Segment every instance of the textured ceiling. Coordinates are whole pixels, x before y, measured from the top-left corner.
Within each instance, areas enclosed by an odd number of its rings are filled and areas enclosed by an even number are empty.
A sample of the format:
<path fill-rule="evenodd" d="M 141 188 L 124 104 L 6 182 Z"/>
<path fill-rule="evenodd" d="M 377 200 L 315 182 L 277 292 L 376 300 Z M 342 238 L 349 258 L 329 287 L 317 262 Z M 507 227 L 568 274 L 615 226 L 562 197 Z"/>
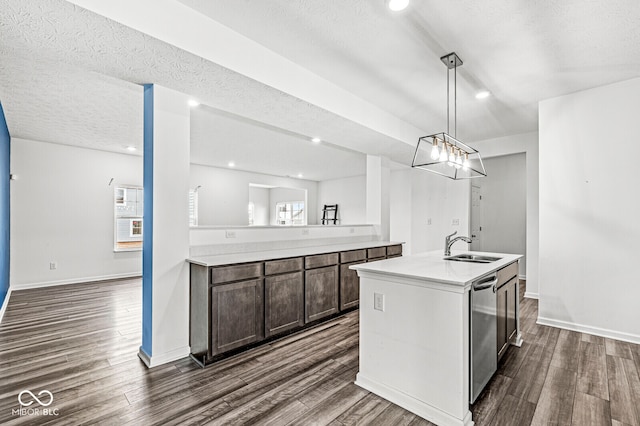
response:
<path fill-rule="evenodd" d="M 636 0 L 588 1 L 486 1 L 464 0 L 453 2 L 413 1 L 409 9 L 399 14 L 386 11 L 383 1 L 357 0 L 271 0 L 267 2 L 241 0 L 180 0 L 188 6 L 396 116 L 428 133 L 446 129 L 446 71 L 438 57 L 455 49 L 465 63 L 458 71 L 458 136 L 465 142 L 537 130 L 537 102 L 543 99 L 640 76 L 640 3 Z M 298 141 L 318 135 L 331 144 L 347 148 L 333 152 L 303 143 L 298 148 L 312 149 L 290 158 L 314 158 L 305 176 L 322 176 L 320 171 L 343 154 L 346 163 L 354 151 L 385 156 L 405 165 L 411 161 L 412 147 L 326 110 L 62 0 L 3 0 L 0 9 L 0 96 L 12 136 L 121 152 L 124 146 L 141 144 L 141 108 L 140 83 L 152 82 L 192 95 L 208 106 L 193 114 L 193 162 L 219 165 L 224 152 L 216 140 L 205 136 L 225 117 L 224 139 L 249 136 L 262 141 Z M 246 160 L 248 169 L 271 174 L 280 158 L 263 161 L 265 153 Z M 494 95 L 483 102 L 474 98 L 475 91 L 486 88 Z M 324 176 L 340 177 L 338 169 Z"/>

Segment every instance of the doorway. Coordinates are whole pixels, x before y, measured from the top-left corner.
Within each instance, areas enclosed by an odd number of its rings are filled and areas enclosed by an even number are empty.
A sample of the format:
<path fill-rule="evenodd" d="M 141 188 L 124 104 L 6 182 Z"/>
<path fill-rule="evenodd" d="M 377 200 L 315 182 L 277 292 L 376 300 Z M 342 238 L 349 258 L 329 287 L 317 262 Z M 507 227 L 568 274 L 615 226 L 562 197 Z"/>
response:
<path fill-rule="evenodd" d="M 521 254 L 525 257 L 521 258 L 519 274 L 521 278 L 525 278 L 526 274 L 526 153 L 519 153 L 503 156 L 490 158 L 483 160 L 487 173 L 487 178 L 473 180 L 471 189 L 470 222 L 472 243 L 471 250 L 504 253 Z"/>

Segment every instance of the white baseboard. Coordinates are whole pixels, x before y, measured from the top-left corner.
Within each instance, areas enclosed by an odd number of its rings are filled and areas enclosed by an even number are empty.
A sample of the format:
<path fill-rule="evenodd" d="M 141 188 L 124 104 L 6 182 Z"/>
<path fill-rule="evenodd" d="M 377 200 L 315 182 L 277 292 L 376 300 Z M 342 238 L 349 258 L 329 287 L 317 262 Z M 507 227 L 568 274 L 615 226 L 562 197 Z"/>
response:
<path fill-rule="evenodd" d="M 524 295 L 525 298 L 538 299 L 539 299 L 539 293 L 530 292 L 526 291 Z"/>
<path fill-rule="evenodd" d="M 62 285 L 101 281 L 118 279 L 135 278 L 141 277 L 141 273 L 125 273 L 123 274 L 115 274 L 100 276 L 77 278 L 62 280 L 31 283 L 13 284 L 11 286 L 14 290 L 18 290 L 40 288 Z"/>
<path fill-rule="evenodd" d="M 526 274 L 519 274 L 518 278 L 520 279 L 518 280 L 526 280 Z"/>
<path fill-rule="evenodd" d="M 190 347 L 188 346 L 183 348 L 179 348 L 163 354 L 150 356 L 140 348 L 138 354 L 139 358 L 143 361 L 148 368 L 152 368 L 161 365 L 175 361 L 189 356 L 190 352 Z"/>
<path fill-rule="evenodd" d="M 356 377 L 355 384 L 421 417 L 438 425 L 449 426 L 469 426 L 473 424 L 471 411 L 467 411 L 464 419 L 459 419 L 439 409 L 402 392 L 371 379 L 366 378 L 359 372 Z"/>
<path fill-rule="evenodd" d="M 9 301 L 11 295 L 12 289 L 10 286 L 9 288 L 2 304 L 2 306 L 0 309 L 0 323 L 1 323 L 7 308 Z"/>
<path fill-rule="evenodd" d="M 640 335 L 636 335 L 607 329 L 579 324 L 564 321 L 541 317 L 538 317 L 536 324 L 559 328 L 568 330 L 590 334 L 603 337 L 627 342 L 636 344 L 640 344 Z"/>

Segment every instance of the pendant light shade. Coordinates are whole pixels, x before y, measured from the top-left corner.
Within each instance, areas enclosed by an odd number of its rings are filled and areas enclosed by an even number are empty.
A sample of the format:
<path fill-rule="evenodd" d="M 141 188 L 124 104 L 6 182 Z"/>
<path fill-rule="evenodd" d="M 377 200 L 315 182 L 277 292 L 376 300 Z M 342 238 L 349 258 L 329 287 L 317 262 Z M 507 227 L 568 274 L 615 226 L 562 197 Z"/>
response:
<path fill-rule="evenodd" d="M 473 148 L 456 139 L 457 121 L 457 79 L 456 68 L 462 64 L 462 60 L 453 52 L 440 58 L 447 67 L 447 132 L 442 132 L 420 137 L 416 149 L 412 163 L 412 167 L 417 168 L 441 175 L 455 180 L 482 177 L 487 175 L 479 152 Z M 454 73 L 454 136 L 450 135 L 449 131 L 450 81 L 449 74 L 452 69 Z"/>
<path fill-rule="evenodd" d="M 421 169 L 447 177 L 455 180 L 482 177 L 486 176 L 485 169 L 479 152 L 473 148 L 454 138 L 445 132 L 439 133 L 419 138 L 418 143 L 412 163 L 412 167 Z M 435 159 L 431 155 L 433 148 L 436 144 L 441 147 L 441 155 Z"/>

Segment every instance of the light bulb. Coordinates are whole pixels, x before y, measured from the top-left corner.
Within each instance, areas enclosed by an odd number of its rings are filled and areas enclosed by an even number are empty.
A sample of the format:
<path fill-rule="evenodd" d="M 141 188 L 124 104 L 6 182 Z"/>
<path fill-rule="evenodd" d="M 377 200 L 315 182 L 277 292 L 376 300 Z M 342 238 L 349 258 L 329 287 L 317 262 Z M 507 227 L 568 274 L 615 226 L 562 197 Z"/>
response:
<path fill-rule="evenodd" d="M 465 158 L 463 162 L 462 167 L 464 171 L 467 171 L 469 167 L 468 153 L 465 153 Z"/>
<path fill-rule="evenodd" d="M 445 143 L 443 143 L 442 150 L 441 148 L 439 160 L 440 162 L 444 162 L 447 161 L 448 157 L 447 152 L 447 144 Z"/>
<path fill-rule="evenodd" d="M 458 150 L 457 153 L 455 160 L 455 165 L 456 169 L 460 169 L 461 168 L 463 163 L 460 150 Z"/>
<path fill-rule="evenodd" d="M 431 151 L 430 158 L 433 160 L 438 160 L 440 156 L 440 153 L 438 147 L 437 139 L 434 136 L 433 141 L 433 146 Z"/>
<path fill-rule="evenodd" d="M 455 159 L 454 148 L 452 145 L 451 148 L 448 158 L 448 163 L 446 163 L 450 166 L 453 166 L 455 163 Z"/>

